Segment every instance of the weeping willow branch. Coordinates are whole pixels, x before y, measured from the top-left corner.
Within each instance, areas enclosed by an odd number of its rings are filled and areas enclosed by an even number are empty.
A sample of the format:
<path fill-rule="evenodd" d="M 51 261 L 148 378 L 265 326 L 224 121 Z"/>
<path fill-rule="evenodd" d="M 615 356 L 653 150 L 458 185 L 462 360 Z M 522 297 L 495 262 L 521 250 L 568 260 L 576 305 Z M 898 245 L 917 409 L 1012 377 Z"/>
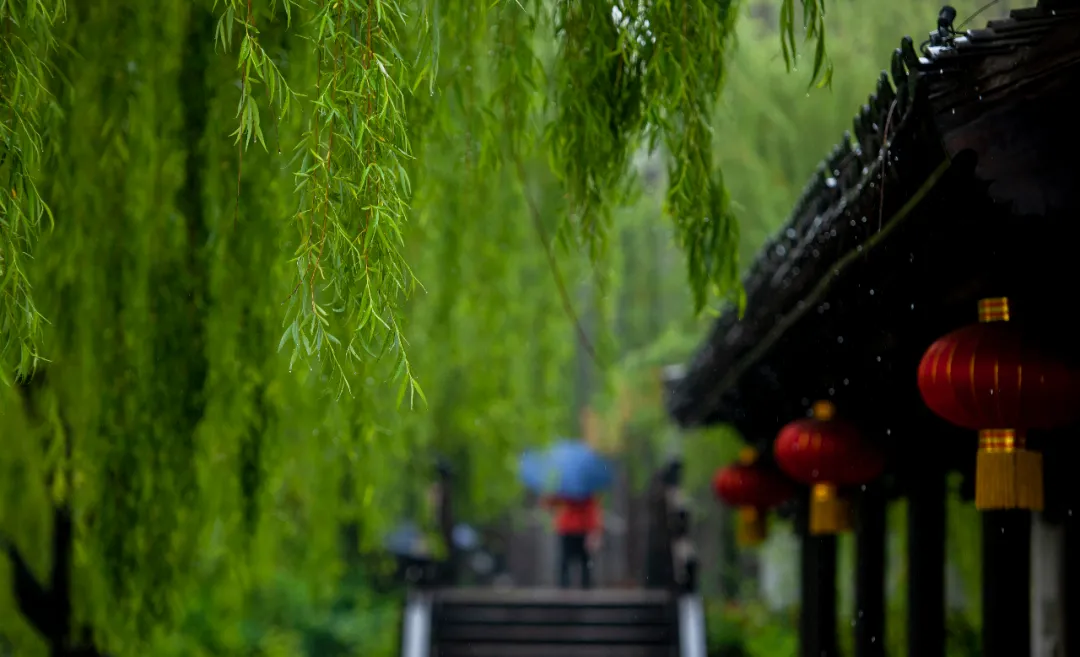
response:
<path fill-rule="evenodd" d="M 50 146 L 43 138 L 47 120 L 56 116 L 56 103 L 47 85 L 50 72 L 48 57 L 58 46 L 52 28 L 66 13 L 65 0 L 28 0 L 21 3 L 0 1 L 0 182 L 0 306 L 0 381 L 8 382 L 7 373 L 11 367 L 17 380 L 30 376 L 44 359 L 39 350 L 43 319 L 34 302 L 26 269 L 43 223 L 52 225 L 53 217 L 35 182 Z"/>
<path fill-rule="evenodd" d="M 544 230 L 540 212 L 532 199 L 528 194 L 526 173 L 520 159 L 515 159 L 515 165 L 519 183 L 522 188 L 522 193 L 530 213 L 533 225 L 539 240 L 544 246 L 545 254 L 565 312 L 573 324 L 581 345 L 593 362 L 603 369 L 603 366 L 591 342 L 574 309 L 573 304 L 561 275 L 556 257 L 553 252 L 550 241 Z"/>
<path fill-rule="evenodd" d="M 834 69 L 826 51 L 825 0 L 800 0 L 803 12 L 804 36 L 806 41 L 814 41 L 815 45 L 809 86 L 827 87 L 831 85 Z M 796 42 L 795 13 L 795 0 L 783 0 L 779 17 L 782 52 L 784 60 L 789 72 L 795 68 L 798 55 L 798 48 Z"/>

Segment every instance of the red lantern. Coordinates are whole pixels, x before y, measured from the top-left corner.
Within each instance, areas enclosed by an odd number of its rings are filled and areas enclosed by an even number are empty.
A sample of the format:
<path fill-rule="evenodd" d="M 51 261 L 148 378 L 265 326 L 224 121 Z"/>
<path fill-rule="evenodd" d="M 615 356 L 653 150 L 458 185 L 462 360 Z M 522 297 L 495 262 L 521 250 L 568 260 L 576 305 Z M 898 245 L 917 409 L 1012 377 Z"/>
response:
<path fill-rule="evenodd" d="M 713 488 L 716 496 L 727 504 L 739 508 L 739 520 L 736 538 L 739 545 L 750 546 L 761 543 L 767 535 L 766 512 L 791 498 L 795 491 L 792 483 L 776 471 L 759 465 L 757 452 L 749 447 L 742 451 L 738 462 L 718 470 L 713 480 Z"/>
<path fill-rule="evenodd" d="M 850 510 L 846 500 L 840 496 L 839 488 L 866 484 L 880 475 L 884 467 L 884 461 L 880 452 L 864 440 L 853 425 L 835 418 L 835 407 L 826 400 L 814 404 L 812 418 L 801 419 L 790 423 L 781 430 L 774 444 L 775 458 L 781 469 L 795 480 L 812 486 L 809 529 L 812 534 L 831 534 L 851 529 Z"/>
<path fill-rule="evenodd" d="M 1008 298 L 993 298 L 979 301 L 979 323 L 950 333 L 932 344 L 923 356 L 918 369 L 918 385 L 924 402 L 937 415 L 958 426 L 979 431 L 976 479 L 976 507 L 981 510 L 1014 508 L 1042 510 L 1044 502 L 1041 454 L 1026 449 L 1026 430 L 1049 429 L 1069 424 L 1080 409 L 1080 381 L 1075 370 L 1049 357 L 1011 325 Z"/>

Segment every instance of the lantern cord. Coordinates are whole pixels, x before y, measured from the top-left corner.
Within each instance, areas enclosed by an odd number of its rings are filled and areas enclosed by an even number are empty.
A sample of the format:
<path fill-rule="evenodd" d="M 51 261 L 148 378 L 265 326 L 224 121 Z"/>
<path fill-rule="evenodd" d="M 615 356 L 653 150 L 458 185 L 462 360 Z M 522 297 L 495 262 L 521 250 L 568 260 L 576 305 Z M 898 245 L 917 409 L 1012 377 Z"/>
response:
<path fill-rule="evenodd" d="M 853 250 L 840 259 L 798 306 L 783 317 L 734 367 L 730 368 L 719 384 L 711 389 L 707 402 L 698 408 L 705 409 L 736 383 L 739 378 L 773 346 L 781 336 L 811 308 L 816 307 L 817 303 L 840 277 L 843 272 L 858 258 L 865 257 L 911 214 L 949 169 L 952 163 L 951 159 L 945 158 L 919 188 L 899 210 L 889 219 L 881 230 L 876 233 L 865 243 L 862 251 Z M 688 425 L 696 422 L 687 422 Z"/>

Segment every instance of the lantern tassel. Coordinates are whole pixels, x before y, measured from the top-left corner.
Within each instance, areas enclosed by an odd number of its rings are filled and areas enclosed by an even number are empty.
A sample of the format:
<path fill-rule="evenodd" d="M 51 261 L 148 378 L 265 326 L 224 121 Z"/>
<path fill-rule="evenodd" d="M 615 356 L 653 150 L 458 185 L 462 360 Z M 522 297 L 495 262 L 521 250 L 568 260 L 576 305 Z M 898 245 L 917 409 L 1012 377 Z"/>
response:
<path fill-rule="evenodd" d="M 767 536 L 767 517 L 763 511 L 754 507 L 740 507 L 736 530 L 736 540 L 738 545 L 742 547 L 751 547 L 761 544 Z"/>
<path fill-rule="evenodd" d="M 1027 450 L 1025 437 L 1013 430 L 980 430 L 980 441 L 976 467 L 976 508 L 980 510 L 1018 509 L 1042 511 L 1044 506 L 1043 473 L 1042 455 L 1038 452 Z"/>
<path fill-rule="evenodd" d="M 822 535 L 842 533 L 851 529 L 851 516 L 849 502 L 840 496 L 835 485 L 826 483 L 819 483 L 814 485 L 812 489 L 810 509 L 809 528 L 810 533 L 814 535 Z"/>

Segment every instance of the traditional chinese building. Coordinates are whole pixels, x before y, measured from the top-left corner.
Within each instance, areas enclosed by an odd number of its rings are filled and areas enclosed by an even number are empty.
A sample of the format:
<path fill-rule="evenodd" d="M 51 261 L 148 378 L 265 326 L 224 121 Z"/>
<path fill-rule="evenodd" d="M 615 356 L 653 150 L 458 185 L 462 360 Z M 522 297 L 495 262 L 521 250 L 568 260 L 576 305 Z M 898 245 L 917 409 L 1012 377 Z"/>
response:
<path fill-rule="evenodd" d="M 856 655 L 883 655 L 886 501 L 902 496 L 908 500 L 908 644 L 911 657 L 943 657 L 945 650 L 945 476 L 960 471 L 974 504 L 978 461 L 983 490 L 992 477 L 982 471 L 992 460 L 998 434 L 954 425 L 929 408 L 920 390 L 919 367 L 928 348 L 942 336 L 978 321 L 980 300 L 1008 299 L 983 303 L 984 319 L 1005 319 L 1062 372 L 1075 372 L 1080 336 L 1071 312 L 1080 298 L 1077 247 L 1080 242 L 1080 114 L 1074 92 L 1080 85 L 1080 1 L 1043 1 L 984 28 L 956 35 L 948 10 L 926 44 L 905 37 L 851 128 L 810 181 L 785 225 L 762 249 L 744 277 L 746 312 L 725 311 L 683 374 L 669 383 L 669 414 L 684 428 L 730 422 L 768 462 L 778 433 L 788 422 L 807 417 L 814 402 L 826 400 L 884 457 L 884 475 L 850 492 L 856 515 Z M 1033 430 L 1026 433 L 1028 452 L 1042 454 L 1042 503 L 983 503 L 982 646 L 987 657 L 1080 656 L 1080 604 L 1080 567 L 1067 554 L 1080 554 L 1078 458 L 1080 445 L 1075 421 L 1036 432 L 1044 413 L 1033 413 L 1031 391 L 1040 370 L 1032 366 L 1021 390 L 1024 351 L 994 351 L 993 383 L 977 390 L 988 343 L 967 345 L 969 359 L 956 363 L 956 378 L 971 385 L 955 393 L 954 406 L 982 399 L 989 423 L 1003 406 L 986 395 L 1006 395 Z M 801 640 L 804 657 L 832 656 L 837 652 L 835 535 L 808 532 L 809 488 L 803 487 L 798 514 L 802 533 Z M 1024 431 L 1001 438 L 1000 448 L 1014 454 Z M 998 380 L 998 365 L 1011 375 L 1015 390 Z"/>

